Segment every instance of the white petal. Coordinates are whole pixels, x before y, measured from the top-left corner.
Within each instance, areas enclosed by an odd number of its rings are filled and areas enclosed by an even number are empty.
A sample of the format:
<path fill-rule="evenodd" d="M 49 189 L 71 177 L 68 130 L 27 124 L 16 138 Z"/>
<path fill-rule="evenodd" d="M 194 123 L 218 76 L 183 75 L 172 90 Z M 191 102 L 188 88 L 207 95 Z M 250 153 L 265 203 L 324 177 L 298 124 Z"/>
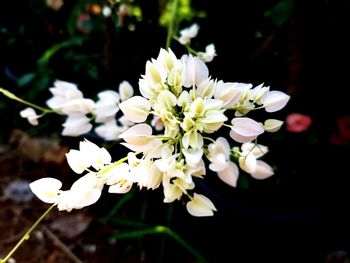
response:
<path fill-rule="evenodd" d="M 62 183 L 58 180 L 54 178 L 50 178 L 48 177 L 46 178 L 42 178 L 33 182 L 29 184 L 29 186 L 32 192 L 42 201 L 46 203 L 53 203 L 57 202 L 58 198 L 59 189 L 62 187 Z"/>
<path fill-rule="evenodd" d="M 255 172 L 257 167 L 257 161 L 255 156 L 251 153 L 250 153 L 245 156 L 240 157 L 238 161 L 239 161 L 239 165 L 241 169 L 250 174 Z"/>
<path fill-rule="evenodd" d="M 235 140 L 238 142 L 243 143 L 251 141 L 264 132 L 264 130 L 259 123 L 252 119 L 245 117 L 241 117 L 243 118 L 233 118 L 231 122 L 233 126 L 231 128 L 230 136 Z"/>
<path fill-rule="evenodd" d="M 122 101 L 124 101 L 128 99 L 133 96 L 134 92 L 134 90 L 130 83 L 128 81 L 124 81 L 120 83 L 119 88 L 119 93 Z"/>
<path fill-rule="evenodd" d="M 84 134 L 88 132 L 93 128 L 92 124 L 90 124 L 90 119 L 88 118 L 84 115 L 70 115 L 62 125 L 64 128 L 62 132 L 63 137 L 64 136 L 78 136 Z"/>
<path fill-rule="evenodd" d="M 200 194 L 194 193 L 193 199 L 186 204 L 187 211 L 191 214 L 191 215 L 200 217 L 207 216 L 211 216 L 213 215 L 213 211 L 217 211 L 214 205 L 211 201 L 211 200 L 206 197 L 205 196 Z"/>
<path fill-rule="evenodd" d="M 229 136 L 237 142 L 242 143 L 250 142 L 252 141 L 257 137 L 255 136 L 243 136 L 239 134 L 232 130 L 231 130 L 229 134 L 231 135 Z"/>
<path fill-rule="evenodd" d="M 182 151 L 185 156 L 187 162 L 191 164 L 195 164 L 199 163 L 203 155 L 203 149 L 198 149 L 194 150 L 184 149 L 183 147 Z"/>
<path fill-rule="evenodd" d="M 265 162 L 260 160 L 257 161 L 257 166 L 255 172 L 251 173 L 251 176 L 256 179 L 265 179 L 273 175 L 274 173 L 272 167 Z"/>
<path fill-rule="evenodd" d="M 126 193 L 130 191 L 133 183 L 131 181 L 127 181 L 122 184 L 120 183 L 113 185 L 110 186 L 108 190 L 109 193 L 120 193 L 118 194 Z"/>
<path fill-rule="evenodd" d="M 86 160 L 84 154 L 77 150 L 70 150 L 66 155 L 67 160 L 68 164 L 75 173 L 80 174 L 87 168 L 91 165 L 90 160 L 91 159 Z"/>
<path fill-rule="evenodd" d="M 75 192 L 81 192 L 79 193 L 89 192 L 96 187 L 98 181 L 97 177 L 95 173 L 89 173 L 81 177 L 76 181 L 72 185 L 70 190 L 74 191 Z"/>
<path fill-rule="evenodd" d="M 192 87 L 193 85 L 197 85 L 203 81 L 204 80 L 208 78 L 209 74 L 208 68 L 207 67 L 203 61 L 202 61 L 198 58 L 191 55 L 185 60 L 186 66 L 185 81 L 183 85 L 186 87 Z"/>
<path fill-rule="evenodd" d="M 219 178 L 224 182 L 229 185 L 233 187 L 236 187 L 238 177 L 239 173 L 239 170 L 236 164 L 230 161 L 226 168 L 226 169 L 223 170 L 219 172 L 217 172 Z"/>
<path fill-rule="evenodd" d="M 264 127 L 265 131 L 270 132 L 276 132 L 280 129 L 283 124 L 283 121 L 282 121 L 275 119 L 269 119 L 264 122 Z"/>
<path fill-rule="evenodd" d="M 147 118 L 151 107 L 149 100 L 143 97 L 139 96 L 134 96 L 123 102 L 119 104 L 119 106 L 123 113 L 132 121 L 136 123 L 144 122 Z"/>
<path fill-rule="evenodd" d="M 271 91 L 265 95 L 261 100 L 261 101 L 267 112 L 274 112 L 279 110 L 283 108 L 288 102 L 290 98 L 290 96 L 280 91 Z"/>

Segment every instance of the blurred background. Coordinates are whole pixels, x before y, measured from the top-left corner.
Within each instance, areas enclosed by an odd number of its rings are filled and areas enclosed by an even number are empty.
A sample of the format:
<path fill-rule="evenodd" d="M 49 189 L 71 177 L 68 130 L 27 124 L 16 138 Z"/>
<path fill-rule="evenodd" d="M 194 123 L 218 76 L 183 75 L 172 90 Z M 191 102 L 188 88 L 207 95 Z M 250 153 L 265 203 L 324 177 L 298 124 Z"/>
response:
<path fill-rule="evenodd" d="M 197 22 L 200 26 L 199 35 L 190 43 L 194 49 L 202 51 L 209 43 L 214 43 L 218 55 L 208 65 L 211 76 L 229 82 L 263 83 L 273 90 L 280 90 L 289 94 L 291 99 L 286 108 L 273 116 L 286 122 L 280 131 L 262 138 L 261 142 L 271 148 L 266 160 L 276 168 L 275 175 L 267 180 L 258 181 L 242 175 L 237 188 L 231 188 L 209 174 L 205 180 L 196 182 L 197 187 L 216 204 L 218 212 L 211 218 L 196 218 L 189 215 L 181 202 L 166 205 L 162 201 L 162 190 L 149 191 L 136 189 L 124 196 L 105 194 L 94 206 L 71 212 L 51 212 L 32 237 L 13 255 L 17 262 L 197 262 L 205 260 L 211 262 L 350 262 L 349 171 L 348 165 L 350 154 L 350 114 L 348 93 L 350 2 L 346 1 L 250 0 L 244 1 L 180 0 L 179 27 L 183 28 Z M 160 0 L 107 1 L 95 0 L 21 0 L 17 1 L 2 1 L 0 8 L 0 86 L 27 100 L 42 106 L 51 95 L 49 89 L 57 79 L 76 83 L 87 98 L 95 98 L 98 92 L 107 89 L 117 89 L 120 82 L 127 79 L 136 90 L 140 76 L 144 74 L 146 61 L 157 56 L 160 48 L 165 46 L 172 1 Z M 77 147 L 80 138 L 64 137 L 60 135 L 62 121 L 60 116 L 45 116 L 37 127 L 31 126 L 18 115 L 25 106 L 0 95 L 0 255 L 4 256 L 47 207 L 30 193 L 28 182 L 47 176 L 59 178 L 67 187 L 78 178 L 69 168 L 64 155 L 69 149 Z M 115 160 L 125 155 L 115 144 L 103 142 L 93 134 L 86 134 L 87 138 L 110 149 Z M 174 40 L 170 48 L 179 56 L 186 53 L 186 49 Z M 148 234 L 146 230 L 163 225 L 163 230 L 156 234 Z M 177 238 L 177 234 L 192 247 L 188 251 Z M 123 238 L 115 239 L 122 232 Z"/>

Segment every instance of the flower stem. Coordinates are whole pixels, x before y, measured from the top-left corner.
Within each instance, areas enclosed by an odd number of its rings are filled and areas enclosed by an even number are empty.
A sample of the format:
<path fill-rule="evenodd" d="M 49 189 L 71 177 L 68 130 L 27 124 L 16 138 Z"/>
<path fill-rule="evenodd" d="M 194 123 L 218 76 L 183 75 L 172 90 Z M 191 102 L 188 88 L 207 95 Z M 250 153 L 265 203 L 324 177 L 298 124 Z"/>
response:
<path fill-rule="evenodd" d="M 171 41 L 174 36 L 174 25 L 176 17 L 177 10 L 178 6 L 179 0 L 174 0 L 172 8 L 171 18 L 169 22 L 167 35 L 166 44 L 166 49 L 168 49 L 170 47 Z"/>
<path fill-rule="evenodd" d="M 140 230 L 138 230 L 127 232 L 123 232 L 115 234 L 112 238 L 113 239 L 133 239 L 142 237 L 148 235 L 154 235 L 165 234 L 172 238 L 175 241 L 180 245 L 187 251 L 195 257 L 198 261 L 202 263 L 207 262 L 204 256 L 200 254 L 200 253 L 181 237 L 176 233 L 172 230 L 165 226 L 159 225 L 157 226 L 156 226 Z"/>
<path fill-rule="evenodd" d="M 4 259 L 0 259 L 0 263 L 6 263 L 9 259 L 16 251 L 22 244 L 25 241 L 29 239 L 31 233 L 36 227 L 49 213 L 56 205 L 57 204 L 54 204 L 50 206 L 40 217 L 29 229 L 18 242 L 8 254 Z"/>
<path fill-rule="evenodd" d="M 18 97 L 14 94 L 7 90 L 0 87 L 0 93 L 1 93 L 5 96 L 9 98 L 17 101 L 24 104 L 41 111 L 45 114 L 54 112 L 53 110 L 44 108 L 27 101 L 24 100 Z"/>

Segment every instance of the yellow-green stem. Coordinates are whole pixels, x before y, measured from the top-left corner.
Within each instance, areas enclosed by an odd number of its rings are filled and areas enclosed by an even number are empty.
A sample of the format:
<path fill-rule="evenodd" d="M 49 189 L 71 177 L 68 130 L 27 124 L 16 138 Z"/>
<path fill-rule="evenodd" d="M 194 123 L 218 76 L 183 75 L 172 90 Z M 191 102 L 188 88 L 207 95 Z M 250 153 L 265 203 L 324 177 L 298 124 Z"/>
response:
<path fill-rule="evenodd" d="M 49 213 L 56 205 L 57 204 L 54 204 L 50 206 L 40 217 L 29 229 L 24 235 L 13 248 L 4 259 L 0 259 L 0 263 L 6 263 L 9 259 L 16 251 L 21 245 L 23 242 L 29 239 L 31 233 L 36 227 Z"/>
<path fill-rule="evenodd" d="M 53 110 L 44 108 L 40 106 L 34 104 L 30 102 L 24 100 L 16 96 L 16 95 L 9 91 L 0 87 L 0 93 L 1 93 L 7 97 L 9 98 L 17 101 L 24 104 L 41 111 L 46 114 L 46 113 L 50 113 L 54 112 Z"/>
<path fill-rule="evenodd" d="M 173 6 L 172 9 L 171 18 L 169 22 L 167 35 L 166 44 L 166 49 L 168 49 L 170 47 L 171 41 L 174 36 L 174 24 L 176 17 L 177 10 L 178 6 L 179 0 L 174 0 Z"/>

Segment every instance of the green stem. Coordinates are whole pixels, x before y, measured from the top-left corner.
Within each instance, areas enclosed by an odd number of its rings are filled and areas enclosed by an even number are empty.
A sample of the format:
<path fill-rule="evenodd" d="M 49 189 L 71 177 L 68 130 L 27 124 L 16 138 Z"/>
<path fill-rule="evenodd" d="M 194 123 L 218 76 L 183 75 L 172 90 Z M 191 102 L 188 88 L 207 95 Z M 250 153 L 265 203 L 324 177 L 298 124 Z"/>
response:
<path fill-rule="evenodd" d="M 103 171 L 97 174 L 99 175 L 102 175 L 107 173 L 108 172 L 113 168 L 119 165 L 128 160 L 128 159 L 127 155 L 126 157 L 122 158 L 121 159 L 117 161 L 112 164 L 108 165 L 105 169 L 101 170 Z M 143 152 L 135 152 L 135 155 L 137 155 Z"/>
<path fill-rule="evenodd" d="M 7 97 L 29 106 L 33 108 L 37 109 L 41 111 L 45 114 L 54 112 L 53 110 L 47 109 L 34 104 L 24 100 L 18 97 L 14 94 L 7 90 L 0 87 L 0 93 L 1 93 Z"/>
<path fill-rule="evenodd" d="M 0 263 L 6 263 L 9 259 L 16 251 L 22 244 L 25 241 L 29 239 L 31 233 L 36 227 L 49 213 L 56 205 L 57 204 L 54 204 L 50 206 L 40 217 L 29 229 L 19 241 L 8 254 L 4 259 L 0 259 Z"/>
<path fill-rule="evenodd" d="M 166 44 L 166 49 L 168 49 L 170 47 L 171 41 L 174 35 L 174 24 L 176 17 L 177 10 L 178 6 L 179 0 L 174 0 L 172 8 L 171 18 L 169 22 L 167 35 Z"/>
<path fill-rule="evenodd" d="M 134 195 L 134 190 L 131 190 L 131 191 L 122 197 L 111 210 L 111 211 L 101 220 L 106 223 L 107 222 L 114 218 L 121 207 L 123 207 L 125 203 L 127 203 Z"/>
<path fill-rule="evenodd" d="M 139 230 L 127 232 L 115 234 L 113 237 L 115 239 L 133 239 L 142 237 L 146 235 L 151 235 L 166 234 L 170 237 L 172 238 L 179 244 L 187 251 L 195 257 L 196 257 L 198 261 L 203 263 L 207 262 L 203 255 L 202 255 L 188 243 L 176 233 L 169 228 L 168 227 L 159 225 L 154 227 L 148 228 L 141 230 Z"/>

